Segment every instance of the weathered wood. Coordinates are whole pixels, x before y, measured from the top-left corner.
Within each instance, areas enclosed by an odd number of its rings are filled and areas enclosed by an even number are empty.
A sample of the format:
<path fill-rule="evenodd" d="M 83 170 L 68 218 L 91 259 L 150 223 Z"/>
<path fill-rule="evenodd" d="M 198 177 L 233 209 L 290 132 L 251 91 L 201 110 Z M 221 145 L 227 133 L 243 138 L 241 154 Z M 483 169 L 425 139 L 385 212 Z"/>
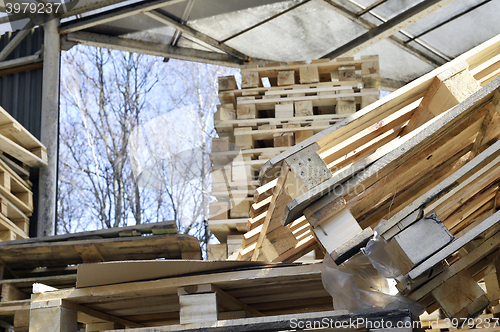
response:
<path fill-rule="evenodd" d="M 442 248 L 453 240 L 453 237 L 435 213 L 433 213 L 417 221 L 407 228 L 399 233 L 390 240 L 386 246 L 385 250 L 389 256 L 403 274 L 407 273 L 415 266 Z"/>
<path fill-rule="evenodd" d="M 428 206 L 433 209 L 435 208 L 434 202 L 439 199 L 444 198 L 451 197 L 448 193 L 461 184 L 466 185 L 471 182 L 467 181 L 469 174 L 475 174 L 485 162 L 496 155 L 500 152 L 500 142 L 496 142 L 475 158 L 462 167 L 426 193 L 397 213 L 378 229 L 385 240 L 388 240 L 398 232 L 408 226 L 417 219 L 404 222 L 402 221 L 421 207 L 426 207 Z"/>
<path fill-rule="evenodd" d="M 495 214 L 488 218 L 472 229 L 463 235 L 459 238 L 452 242 L 436 253 L 424 261 L 406 275 L 411 279 L 414 280 L 425 273 L 428 270 L 455 252 L 481 234 L 497 224 L 500 220 L 500 212 L 496 212 Z"/>
<path fill-rule="evenodd" d="M 1 301 L 4 302 L 20 300 L 24 300 L 30 297 L 25 293 L 21 291 L 16 287 L 12 284 L 2 284 L 1 291 Z"/>
<path fill-rule="evenodd" d="M 308 83 L 315 83 L 319 82 L 319 74 L 318 67 L 316 66 L 309 66 L 305 67 L 300 67 L 299 73 L 300 77 L 300 82 L 301 84 Z"/>
<path fill-rule="evenodd" d="M 343 245 L 363 231 L 348 209 L 342 209 L 340 212 L 329 218 L 313 229 L 316 237 L 326 250 L 330 254 L 339 249 Z"/>
<path fill-rule="evenodd" d="M 485 309 L 490 303 L 487 297 L 474 279 L 472 278 L 467 270 L 463 270 L 463 271 L 450 278 L 443 284 L 431 292 L 432 294 L 449 319 L 450 318 L 465 319 L 472 317 L 474 317 Z"/>
<path fill-rule="evenodd" d="M 488 85 L 477 92 L 460 104 L 441 115 L 430 120 L 402 140 L 393 143 L 376 152 L 359 163 L 333 177 L 302 196 L 295 199 L 287 205 L 283 218 L 285 223 L 296 218 L 297 214 L 313 201 L 322 196 L 354 173 L 368 165 L 371 165 L 341 186 L 342 192 L 336 196 L 342 196 L 351 190 L 369 187 L 381 177 L 386 176 L 417 154 L 427 148 L 462 123 L 464 119 L 473 115 L 481 110 L 488 102 L 500 84 L 500 78 L 497 78 Z"/>
<path fill-rule="evenodd" d="M 218 79 L 219 91 L 221 91 L 234 90 L 238 88 L 237 85 L 236 81 L 234 76 L 220 76 Z"/>
<path fill-rule="evenodd" d="M 411 322 L 410 315 L 407 310 L 402 310 L 349 313 L 341 310 L 335 311 L 328 311 L 309 313 L 301 313 L 286 315 L 281 315 L 266 317 L 261 317 L 220 321 L 210 324 L 195 324 L 187 326 L 180 325 L 160 326 L 153 328 L 158 332 L 185 331 L 217 332 L 230 330 L 235 332 L 254 331 L 280 331 L 301 326 L 314 328 L 313 321 L 323 322 L 322 321 L 332 322 L 332 326 L 341 325 L 350 321 L 354 322 L 358 319 L 364 322 L 371 322 L 372 325 L 381 324 L 382 320 L 388 322 L 396 326 L 397 322 Z M 133 332 L 149 332 L 150 328 L 138 329 Z M 118 330 L 109 332 L 120 332 Z"/>
<path fill-rule="evenodd" d="M 343 244 L 338 247 L 330 253 L 330 255 L 334 262 L 338 265 L 342 264 L 345 261 L 353 256 L 360 251 L 360 249 L 365 247 L 374 234 L 373 230 L 369 226 Z"/>
<path fill-rule="evenodd" d="M 77 332 L 77 311 L 59 306 L 50 306 L 52 307 L 32 308 L 30 311 L 30 331 L 37 332 Z"/>
<path fill-rule="evenodd" d="M 278 86 L 291 85 L 295 84 L 295 71 L 293 70 L 287 70 L 285 71 L 278 71 L 277 78 L 277 84 Z"/>
<path fill-rule="evenodd" d="M 75 250 L 79 255 L 82 259 L 83 264 L 84 263 L 90 263 L 103 262 L 105 261 L 101 254 L 95 245 L 96 244 L 78 244 L 73 246 Z"/>
<path fill-rule="evenodd" d="M 207 244 L 207 260 L 226 260 L 228 255 L 227 254 L 227 245 L 224 243 L 220 244 Z"/>
<path fill-rule="evenodd" d="M 241 73 L 242 79 L 242 83 L 241 85 L 242 89 L 250 88 L 254 88 L 262 86 L 262 83 L 259 77 L 259 76 L 258 72 L 254 72 L 242 71 Z"/>
<path fill-rule="evenodd" d="M 194 237 L 187 235 L 168 234 L 166 235 L 142 236 L 115 238 L 78 240 L 59 242 L 37 242 L 25 244 L 15 244 L 15 242 L 8 244 L 4 244 L 0 246 L 0 255 L 7 265 L 13 270 L 39 267 L 42 266 L 62 266 L 70 264 L 77 264 L 82 263 L 82 258 L 74 248 L 73 245 L 90 244 L 94 244 L 105 261 L 117 260 L 167 258 L 181 258 L 183 253 L 198 253 L 198 257 L 201 257 L 198 240 Z"/>
<path fill-rule="evenodd" d="M 203 294 L 197 294 L 181 295 L 179 296 L 180 310 L 180 323 L 183 324 L 202 323 L 207 322 L 216 322 L 218 319 L 218 314 L 216 293 L 205 293 Z"/>

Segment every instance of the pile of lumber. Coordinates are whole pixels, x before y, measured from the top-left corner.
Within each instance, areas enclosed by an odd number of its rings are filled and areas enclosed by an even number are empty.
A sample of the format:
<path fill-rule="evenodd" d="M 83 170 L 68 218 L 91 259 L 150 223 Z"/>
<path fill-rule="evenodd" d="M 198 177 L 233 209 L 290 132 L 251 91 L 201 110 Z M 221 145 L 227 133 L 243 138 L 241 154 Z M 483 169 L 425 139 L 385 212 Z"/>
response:
<path fill-rule="evenodd" d="M 214 165 L 212 174 L 213 190 L 212 194 L 218 201 L 210 205 L 210 215 L 209 226 L 211 231 L 220 241 L 221 245 L 208 245 L 209 259 L 236 258 L 237 252 L 242 245 L 254 243 L 254 240 L 243 239 L 243 234 L 249 231 L 256 232 L 256 227 L 262 224 L 259 217 L 265 209 L 267 195 L 256 192 L 258 174 L 261 167 L 268 160 L 290 147 L 301 143 L 310 137 L 378 99 L 380 94 L 380 78 L 378 56 L 367 56 L 360 59 L 348 58 L 314 60 L 310 63 L 303 62 L 279 63 L 262 67 L 255 65 L 248 65 L 241 70 L 242 82 L 239 90 L 234 76 L 219 77 L 219 99 L 221 103 L 215 116 L 215 125 L 219 138 L 213 139 L 211 158 Z M 305 230 L 303 221 L 295 224 L 295 229 Z"/>
<path fill-rule="evenodd" d="M 29 167 L 36 168 L 47 165 L 47 155 L 46 148 L 28 131 L 21 125 L 9 114 L 5 110 L 0 107 L 0 226 L 0 241 L 4 241 L 27 238 L 29 233 L 29 218 L 33 212 L 33 201 L 32 184 L 29 180 Z"/>
<path fill-rule="evenodd" d="M 269 259 L 265 246 L 270 245 L 278 252 L 296 249 L 297 242 L 291 241 L 292 226 L 305 217 L 317 242 L 339 264 L 358 252 L 372 236 L 375 228 L 386 242 L 385 253 L 403 275 L 397 280 L 400 293 L 423 304 L 429 313 L 440 308 L 448 318 L 472 318 L 487 310 L 495 315 L 499 312 L 500 286 L 497 276 L 500 239 L 500 162 L 500 37 L 499 35 L 386 97 L 268 161 L 261 170 L 260 179 L 265 187 L 275 185 L 253 254 L 242 259 Z M 482 280 L 485 284 L 486 292 L 477 284 Z"/>
<path fill-rule="evenodd" d="M 46 331 L 46 326 L 57 326 L 66 322 L 66 329 L 53 329 L 53 331 L 74 331 L 78 322 L 83 323 L 87 331 L 122 331 L 126 327 L 138 332 L 197 331 L 278 331 L 303 330 L 295 327 L 318 322 L 327 322 L 333 327 L 344 324 L 345 328 L 327 330 L 364 331 L 411 331 L 411 329 L 384 330 L 366 326 L 364 322 L 389 321 L 395 325 L 399 322 L 411 322 L 409 312 L 405 310 L 379 311 L 368 310 L 351 313 L 341 310 L 333 310 L 333 301 L 322 285 L 321 264 L 275 264 L 267 265 L 257 262 L 235 262 L 225 261 L 215 262 L 199 261 L 194 268 L 191 262 L 179 262 L 137 262 L 145 273 L 137 274 L 135 265 L 128 262 L 119 265 L 128 265 L 132 275 L 126 282 L 114 283 L 96 280 L 101 278 L 93 276 L 93 283 L 86 283 L 73 289 L 54 290 L 33 294 L 31 304 L 31 331 Z M 79 285 L 86 273 L 107 274 L 113 270 L 105 265 L 117 264 L 100 264 L 96 266 L 80 266 L 78 272 Z M 358 327 L 351 328 L 349 321 L 361 321 Z M 153 270 L 156 277 L 152 278 L 147 272 Z M 180 269 L 191 273 L 179 274 Z M 166 273 L 160 277 L 162 269 Z M 127 269 L 121 268 L 126 273 Z"/>
<path fill-rule="evenodd" d="M 177 234 L 177 229 L 173 221 L 159 223 L 139 225 L 39 238 L 32 238 L 21 240 L 0 242 L 0 327 L 13 329 L 17 332 L 28 331 L 30 302 L 30 296 L 33 292 L 35 284 L 42 284 L 59 289 L 71 288 L 76 286 L 78 264 L 154 259 L 201 259 L 201 252 L 198 240 L 193 236 Z"/>

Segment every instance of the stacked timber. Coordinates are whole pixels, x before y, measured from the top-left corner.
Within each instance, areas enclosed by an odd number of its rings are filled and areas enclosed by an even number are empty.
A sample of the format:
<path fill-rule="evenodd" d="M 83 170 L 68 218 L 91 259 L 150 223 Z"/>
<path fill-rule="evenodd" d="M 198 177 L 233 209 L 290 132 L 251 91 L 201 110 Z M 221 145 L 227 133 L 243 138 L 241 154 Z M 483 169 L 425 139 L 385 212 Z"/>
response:
<path fill-rule="evenodd" d="M 304 216 L 322 248 L 338 264 L 353 256 L 368 242 L 375 228 L 385 244 L 384 253 L 402 274 L 397 280 L 400 293 L 424 305 L 429 314 L 440 308 L 447 319 L 478 325 L 471 320 L 486 311 L 497 317 L 499 312 L 500 286 L 497 275 L 500 241 L 500 103 L 500 36 L 497 36 L 353 115 L 272 159 L 264 165 L 260 175 L 261 182 L 276 185 L 259 237 L 265 237 L 254 249 L 251 259 L 263 259 L 264 244 L 279 229 L 289 227 Z M 284 236 L 281 241 L 271 241 L 276 249 L 288 241 Z M 478 285 L 484 283 L 486 291 Z"/>
<path fill-rule="evenodd" d="M 30 310 L 30 295 L 36 292 L 36 284 L 43 284 L 47 290 L 72 288 L 76 286 L 78 264 L 155 259 L 188 259 L 201 260 L 201 252 L 198 240 L 192 236 L 177 233 L 177 229 L 173 221 L 100 230 L 38 238 L 33 238 L 0 242 L 0 313 L 2 328 L 9 328 L 17 332 L 28 331 Z"/>
<path fill-rule="evenodd" d="M 27 238 L 29 233 L 29 218 L 33 212 L 33 200 L 32 185 L 29 179 L 29 167 L 36 168 L 47 165 L 47 155 L 46 148 L 28 131 L 16 121 L 13 117 L 0 107 L 0 241 L 6 241 Z"/>
<path fill-rule="evenodd" d="M 310 137 L 378 99 L 380 94 L 380 78 L 378 56 L 367 56 L 357 60 L 351 58 L 314 60 L 310 63 L 303 62 L 283 63 L 262 67 L 255 65 L 248 65 L 241 70 L 242 82 L 239 90 L 234 76 L 219 77 L 219 99 L 221 103 L 215 116 L 215 125 L 219 138 L 213 139 L 211 159 L 214 165 L 212 176 L 213 190 L 212 194 L 218 201 L 210 205 L 209 227 L 222 244 L 209 245 L 209 259 L 235 258 L 243 242 L 243 248 L 254 243 L 254 239 L 244 239 L 242 235 L 248 231 L 257 232 L 270 196 L 255 191 L 258 186 L 257 178 L 260 168 L 266 161 L 294 145 L 299 144 Z M 296 237 L 300 241 L 307 230 L 305 220 L 295 223 Z M 276 252 L 269 255 L 276 256 Z"/>

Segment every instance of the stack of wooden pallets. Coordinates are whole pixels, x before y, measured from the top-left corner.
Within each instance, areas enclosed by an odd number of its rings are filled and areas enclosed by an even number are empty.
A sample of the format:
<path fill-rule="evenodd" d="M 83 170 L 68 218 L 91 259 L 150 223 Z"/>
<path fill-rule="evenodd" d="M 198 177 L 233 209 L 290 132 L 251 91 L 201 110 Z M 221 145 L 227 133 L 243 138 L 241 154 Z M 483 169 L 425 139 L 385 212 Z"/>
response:
<path fill-rule="evenodd" d="M 359 251 L 371 237 L 374 227 L 386 243 L 384 252 L 402 274 L 397 285 L 400 293 L 423 304 L 430 313 L 440 308 L 449 319 L 469 319 L 481 314 L 485 310 L 497 317 L 499 313 L 500 285 L 497 273 L 500 241 L 500 197 L 499 193 L 500 165 L 500 37 L 499 35 L 335 125 L 270 160 L 263 168 L 260 177 L 264 185 L 275 186 L 252 255 L 240 258 L 278 261 L 281 257 L 270 259 L 266 245 L 272 245 L 275 250 L 298 250 L 296 242 L 290 241 L 294 225 L 305 217 L 314 238 L 337 263 L 341 263 Z M 477 284 L 484 281 L 486 292 Z M 275 238 L 276 233 L 286 234 Z"/>
<path fill-rule="evenodd" d="M 3 241 L 27 238 L 29 231 L 29 218 L 33 212 L 33 202 L 32 185 L 29 179 L 29 167 L 37 168 L 47 164 L 47 157 L 46 148 L 29 132 L 22 126 L 10 115 L 0 107 L 0 240 Z"/>
<path fill-rule="evenodd" d="M 215 116 L 215 126 L 220 138 L 213 139 L 211 158 L 215 168 L 212 174 L 213 188 L 212 194 L 218 201 L 211 204 L 209 227 L 222 244 L 209 246 L 209 259 L 224 259 L 238 251 L 242 243 L 244 233 L 250 230 L 255 232 L 269 195 L 254 192 L 258 184 L 257 178 L 261 166 L 268 160 L 290 147 L 301 143 L 308 138 L 343 119 L 347 116 L 378 99 L 380 94 L 380 78 L 378 56 L 367 56 L 357 60 L 353 58 L 344 58 L 333 61 L 328 59 L 317 60 L 310 62 L 278 63 L 274 65 L 262 67 L 250 65 L 241 70 L 242 82 L 239 90 L 234 76 L 219 77 L 219 98 L 221 103 Z M 297 223 L 298 229 L 305 229 L 303 224 Z"/>
<path fill-rule="evenodd" d="M 59 289 L 71 288 L 76 286 L 77 264 L 117 261 L 124 261 L 154 259 L 201 259 L 201 253 L 199 243 L 195 237 L 177 233 L 177 229 L 173 221 L 159 223 L 139 225 L 39 238 L 33 238 L 0 243 L 0 292 L 1 296 L 0 305 L 0 327 L 12 329 L 17 332 L 28 331 L 30 308 L 30 296 L 33 292 L 34 284 L 39 283 Z"/>

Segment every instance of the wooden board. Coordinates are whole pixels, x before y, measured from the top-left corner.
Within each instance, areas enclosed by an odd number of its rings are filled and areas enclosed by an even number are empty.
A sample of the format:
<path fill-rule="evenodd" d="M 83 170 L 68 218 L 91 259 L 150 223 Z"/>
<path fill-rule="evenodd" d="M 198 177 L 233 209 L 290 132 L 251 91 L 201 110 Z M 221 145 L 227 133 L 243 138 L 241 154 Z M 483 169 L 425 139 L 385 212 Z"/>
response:
<path fill-rule="evenodd" d="M 37 242 L 25 244 L 15 244 L 15 242 L 3 243 L 0 248 L 0 256 L 7 265 L 13 270 L 20 270 L 45 266 L 49 267 L 58 266 L 65 266 L 71 264 L 79 264 L 84 261 L 74 246 L 90 244 L 94 245 L 105 261 L 164 258 L 182 258 L 183 254 L 192 253 L 196 253 L 200 259 L 201 255 L 198 241 L 195 237 L 187 235 L 181 235 L 173 234 L 171 235 L 139 236 L 135 237 L 113 238 L 109 239 L 69 240 L 62 242 Z"/>

